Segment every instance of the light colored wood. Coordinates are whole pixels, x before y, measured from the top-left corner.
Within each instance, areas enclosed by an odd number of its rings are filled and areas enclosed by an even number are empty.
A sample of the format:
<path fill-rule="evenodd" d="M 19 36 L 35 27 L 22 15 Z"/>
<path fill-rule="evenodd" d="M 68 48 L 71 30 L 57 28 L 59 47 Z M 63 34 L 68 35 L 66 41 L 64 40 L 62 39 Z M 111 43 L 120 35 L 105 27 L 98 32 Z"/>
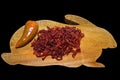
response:
<path fill-rule="evenodd" d="M 17 30 L 13 35 L 11 38 L 10 43 L 10 45 L 11 53 L 3 53 L 1 56 L 3 60 L 7 63 L 11 65 L 22 64 L 20 65 L 33 66 L 44 66 L 59 65 L 63 66 L 77 68 L 75 67 L 80 67 L 82 65 L 89 67 L 105 67 L 105 65 L 99 62 L 96 62 L 96 60 L 100 57 L 102 53 L 102 49 L 112 48 L 116 48 L 117 46 L 117 44 L 114 38 L 111 33 L 106 30 L 102 28 L 98 27 L 86 19 L 76 15 L 72 15 L 68 14 L 69 15 L 65 15 L 65 18 L 71 21 L 73 21 L 80 24 L 81 25 L 73 25 L 61 23 L 55 21 L 49 20 L 39 20 L 35 22 L 37 22 L 39 26 L 39 30 L 44 29 L 46 29 L 47 26 L 52 27 L 58 26 L 59 27 L 63 27 L 67 26 L 74 27 L 72 26 L 76 27 L 82 31 L 82 34 L 83 32 L 85 36 L 82 39 L 80 43 L 81 43 L 80 48 L 81 46 L 81 53 L 78 53 L 75 58 L 74 57 L 73 59 L 71 54 L 67 56 L 66 54 L 63 58 L 63 60 L 59 61 L 56 60 L 51 58 L 49 55 L 43 62 L 41 58 L 37 58 L 34 54 L 33 56 L 33 50 L 31 46 L 30 48 L 32 41 L 24 47 L 15 49 L 15 45 L 16 43 L 22 35 L 24 27 L 24 25 Z"/>

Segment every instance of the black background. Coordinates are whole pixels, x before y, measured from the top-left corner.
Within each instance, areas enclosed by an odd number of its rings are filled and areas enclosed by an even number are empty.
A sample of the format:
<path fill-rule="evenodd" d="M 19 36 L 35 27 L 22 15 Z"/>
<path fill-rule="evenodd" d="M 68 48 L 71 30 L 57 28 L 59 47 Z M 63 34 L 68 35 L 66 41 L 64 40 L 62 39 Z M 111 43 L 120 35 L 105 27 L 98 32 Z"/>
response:
<path fill-rule="evenodd" d="M 91 2 L 85 1 L 87 2 L 75 1 L 68 1 L 47 1 L 43 0 L 45 1 L 31 1 L 25 2 L 21 1 L 7 2 L 7 5 L 6 2 L 1 3 L 2 6 L 0 8 L 1 12 L 0 13 L 0 29 L 0 55 L 4 52 L 10 52 L 9 43 L 10 37 L 11 39 L 12 34 L 28 20 L 34 20 L 47 19 L 56 21 L 60 22 L 64 22 L 64 15 L 69 13 L 72 14 L 78 15 L 85 18 L 89 20 L 98 26 L 104 28 L 110 32 L 114 37 L 118 44 L 118 47 L 114 49 L 107 49 L 103 50 L 103 54 L 101 56 L 98 60 L 100 62 L 104 63 L 106 67 L 104 68 L 92 68 L 83 66 L 74 69 L 60 66 L 56 66 L 38 67 L 29 67 L 21 65 L 17 65 L 13 66 L 6 64 L 0 57 L 0 80 L 11 79 L 17 80 L 18 79 L 25 79 L 23 78 L 30 79 L 50 79 L 48 80 L 54 79 L 69 80 L 67 79 L 82 80 L 88 80 L 86 79 L 93 80 L 107 80 L 109 79 L 114 80 L 119 78 L 118 73 L 119 75 L 119 57 L 120 55 L 118 51 L 119 43 L 120 43 L 118 39 L 120 37 L 119 33 L 118 12 L 118 7 L 117 2 L 101 2 L 97 1 L 95 2 Z"/>

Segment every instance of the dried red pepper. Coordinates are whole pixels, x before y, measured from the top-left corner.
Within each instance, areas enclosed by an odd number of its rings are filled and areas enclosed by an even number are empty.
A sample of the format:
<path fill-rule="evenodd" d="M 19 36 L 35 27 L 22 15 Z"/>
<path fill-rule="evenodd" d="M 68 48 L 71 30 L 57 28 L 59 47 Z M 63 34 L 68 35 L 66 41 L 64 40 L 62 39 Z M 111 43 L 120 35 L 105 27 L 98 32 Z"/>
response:
<path fill-rule="evenodd" d="M 37 57 L 41 57 L 43 61 L 47 56 L 51 56 L 54 59 L 58 60 L 62 60 L 62 59 L 64 55 L 69 55 L 67 54 L 72 53 L 72 57 L 74 58 L 79 51 L 80 53 L 80 41 L 84 36 L 84 34 L 78 29 L 74 27 L 72 27 L 66 26 L 61 28 L 56 26 L 53 28 L 51 28 L 47 27 L 47 30 L 41 30 L 38 32 L 38 36 L 37 39 L 36 39 L 33 41 L 31 46 L 33 47 L 34 53 Z"/>

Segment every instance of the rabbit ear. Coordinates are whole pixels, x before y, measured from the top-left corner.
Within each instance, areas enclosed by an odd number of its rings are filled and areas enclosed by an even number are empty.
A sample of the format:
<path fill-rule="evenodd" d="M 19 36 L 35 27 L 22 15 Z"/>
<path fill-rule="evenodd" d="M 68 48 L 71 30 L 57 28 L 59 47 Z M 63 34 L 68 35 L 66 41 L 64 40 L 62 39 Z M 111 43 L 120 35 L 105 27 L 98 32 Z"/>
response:
<path fill-rule="evenodd" d="M 68 14 L 66 15 L 65 16 L 65 22 L 69 24 L 78 24 L 82 26 L 91 26 L 89 27 L 94 26 L 95 27 L 97 25 L 95 25 L 86 19 L 82 17 L 76 15 Z"/>

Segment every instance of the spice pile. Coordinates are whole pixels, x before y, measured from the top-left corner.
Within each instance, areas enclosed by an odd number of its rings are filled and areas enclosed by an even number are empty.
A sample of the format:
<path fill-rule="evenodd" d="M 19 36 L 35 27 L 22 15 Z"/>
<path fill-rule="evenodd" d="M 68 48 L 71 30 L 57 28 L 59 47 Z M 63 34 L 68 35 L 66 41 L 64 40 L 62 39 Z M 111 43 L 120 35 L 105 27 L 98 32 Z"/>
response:
<path fill-rule="evenodd" d="M 54 59 L 58 60 L 62 60 L 62 59 L 64 55 L 69 55 L 67 54 L 72 53 L 72 57 L 74 58 L 79 51 L 80 53 L 80 41 L 84 36 L 83 32 L 82 34 L 80 30 L 74 27 L 72 27 L 66 26 L 61 28 L 56 26 L 52 28 L 47 27 L 47 30 L 41 30 L 38 32 L 38 36 L 37 39 L 35 39 L 32 43 L 31 47 L 33 47 L 34 53 L 37 57 L 41 57 L 43 61 L 47 56 L 51 56 Z"/>

